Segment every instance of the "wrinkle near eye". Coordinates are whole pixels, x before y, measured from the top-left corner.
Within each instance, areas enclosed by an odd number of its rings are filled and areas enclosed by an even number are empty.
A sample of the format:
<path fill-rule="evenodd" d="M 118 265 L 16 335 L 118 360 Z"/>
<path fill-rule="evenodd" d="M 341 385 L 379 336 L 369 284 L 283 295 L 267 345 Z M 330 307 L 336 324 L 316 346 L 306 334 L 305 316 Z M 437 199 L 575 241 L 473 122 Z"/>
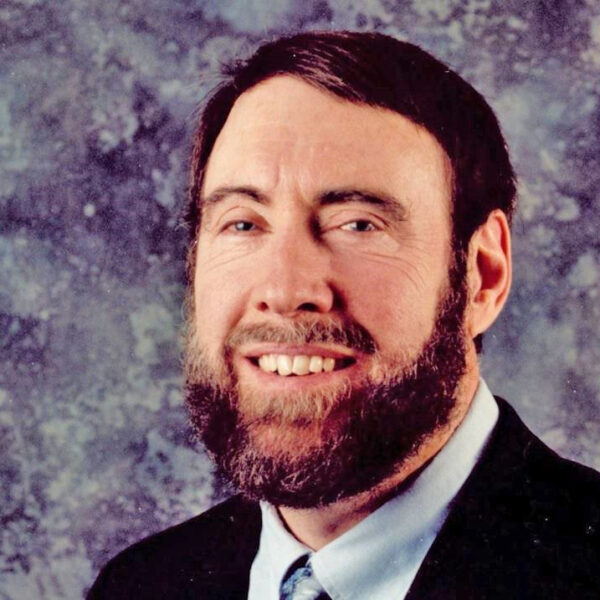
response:
<path fill-rule="evenodd" d="M 237 261 L 247 258 L 249 254 L 247 247 L 238 247 L 229 248 L 227 252 L 212 252 L 208 255 L 202 256 L 203 260 L 198 262 L 197 273 L 200 266 L 203 274 L 206 274 L 226 266 Z"/>
<path fill-rule="evenodd" d="M 415 290 L 422 289 L 427 284 L 427 266 L 424 261 L 416 261 L 414 256 L 399 256 L 396 254 L 368 251 L 369 252 L 351 253 L 339 258 L 338 267 L 342 271 L 350 270 L 355 274 L 361 269 L 365 269 L 369 272 L 374 272 L 382 268 L 386 269 L 389 279 L 408 282 L 409 286 Z"/>

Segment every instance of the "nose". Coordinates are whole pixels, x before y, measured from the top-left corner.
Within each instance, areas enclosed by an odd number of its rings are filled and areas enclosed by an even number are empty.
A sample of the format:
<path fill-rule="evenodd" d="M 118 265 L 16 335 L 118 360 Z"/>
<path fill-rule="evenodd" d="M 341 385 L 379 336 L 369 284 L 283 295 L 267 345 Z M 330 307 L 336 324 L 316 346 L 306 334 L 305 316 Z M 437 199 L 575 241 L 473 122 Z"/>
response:
<path fill-rule="evenodd" d="M 273 235 L 273 241 L 265 250 L 262 272 L 262 276 L 253 291 L 253 306 L 262 313 L 274 313 L 285 316 L 291 316 L 303 312 L 327 313 L 332 310 L 335 300 L 335 294 L 330 280 L 329 263 L 326 251 L 310 231 L 301 232 L 292 230 Z"/>

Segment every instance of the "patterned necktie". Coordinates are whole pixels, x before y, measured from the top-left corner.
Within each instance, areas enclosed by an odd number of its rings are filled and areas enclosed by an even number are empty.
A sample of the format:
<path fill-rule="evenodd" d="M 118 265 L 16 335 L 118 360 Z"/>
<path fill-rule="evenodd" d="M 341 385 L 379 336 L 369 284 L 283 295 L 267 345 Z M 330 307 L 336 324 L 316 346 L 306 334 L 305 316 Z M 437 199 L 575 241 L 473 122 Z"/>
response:
<path fill-rule="evenodd" d="M 331 600 L 329 596 L 324 590 L 314 574 L 309 560 L 309 555 L 307 554 L 301 557 L 291 565 L 287 572 L 280 589 L 280 600 Z"/>

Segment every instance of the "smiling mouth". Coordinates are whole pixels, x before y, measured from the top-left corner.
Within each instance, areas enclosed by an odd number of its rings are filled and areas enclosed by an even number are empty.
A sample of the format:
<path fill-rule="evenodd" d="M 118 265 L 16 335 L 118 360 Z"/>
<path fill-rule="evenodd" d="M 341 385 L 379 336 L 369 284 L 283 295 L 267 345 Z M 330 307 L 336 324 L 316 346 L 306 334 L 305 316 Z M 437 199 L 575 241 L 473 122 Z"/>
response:
<path fill-rule="evenodd" d="M 260 369 L 265 372 L 287 377 L 288 376 L 305 376 L 322 373 L 328 373 L 346 368 L 355 363 L 355 359 L 349 357 L 339 358 L 325 357 L 317 355 L 264 354 L 258 357 L 248 357 L 251 362 Z"/>

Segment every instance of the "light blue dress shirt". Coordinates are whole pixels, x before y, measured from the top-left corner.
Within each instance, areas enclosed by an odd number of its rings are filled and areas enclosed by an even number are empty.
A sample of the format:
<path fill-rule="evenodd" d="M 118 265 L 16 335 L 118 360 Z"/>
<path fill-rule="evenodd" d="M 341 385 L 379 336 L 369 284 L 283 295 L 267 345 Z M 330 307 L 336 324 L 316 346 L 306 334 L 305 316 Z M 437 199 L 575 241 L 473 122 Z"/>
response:
<path fill-rule="evenodd" d="M 274 507 L 265 502 L 261 503 L 262 525 L 259 550 L 251 568 L 248 600 L 278 600 L 280 583 L 289 566 L 303 554 L 311 553 L 311 562 L 315 575 L 333 600 L 400 600 L 405 597 L 426 554 L 442 526 L 451 502 L 466 480 L 476 463 L 498 418 L 498 407 L 485 382 L 480 380 L 477 391 L 465 418 L 447 443 L 408 488 L 375 511 L 355 526 L 314 553 L 287 531 Z"/>

